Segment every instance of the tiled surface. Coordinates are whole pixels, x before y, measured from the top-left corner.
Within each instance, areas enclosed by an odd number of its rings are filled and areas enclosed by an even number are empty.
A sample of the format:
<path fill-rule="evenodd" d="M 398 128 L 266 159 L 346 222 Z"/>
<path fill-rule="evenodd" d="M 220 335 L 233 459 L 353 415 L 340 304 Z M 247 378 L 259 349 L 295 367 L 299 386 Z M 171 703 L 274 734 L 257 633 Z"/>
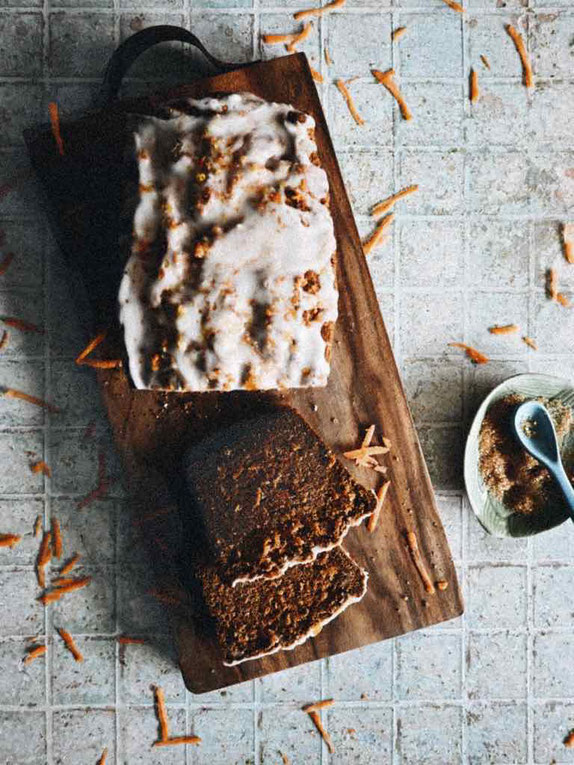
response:
<path fill-rule="evenodd" d="M 45 335 L 14 333 L 0 360 L 0 382 L 52 400 L 63 410 L 56 418 L 12 400 L 0 405 L 0 530 L 23 534 L 23 543 L 13 551 L 0 550 L 0 762 L 13 765 L 94 764 L 105 746 L 110 764 L 279 763 L 283 753 L 294 763 L 376 764 L 525 763 L 574 762 L 574 754 L 561 743 L 574 724 L 574 548 L 570 525 L 530 540 L 496 540 L 485 534 L 474 519 L 462 490 L 462 451 L 469 420 L 484 395 L 505 377 L 528 370 L 574 375 L 574 314 L 549 303 L 544 296 L 544 270 L 556 266 L 565 291 L 574 290 L 574 267 L 567 268 L 561 256 L 558 223 L 574 217 L 574 6 L 570 0 L 468 0 L 462 17 L 437 0 L 348 0 L 343 9 L 314 21 L 314 31 L 302 47 L 327 80 L 320 90 L 362 237 L 370 231 L 369 206 L 406 184 L 419 183 L 419 193 L 400 203 L 388 242 L 370 257 L 372 275 L 438 495 L 441 512 L 468 607 L 463 618 L 437 628 L 223 691 L 197 697 L 185 691 L 176 666 L 161 609 L 151 597 L 118 481 L 107 499 L 78 512 L 76 502 L 95 485 L 98 450 L 106 450 L 111 476 L 119 474 L 90 372 L 76 369 L 71 360 L 83 342 L 72 301 L 27 168 L 20 130 L 46 114 L 47 101 L 57 98 L 63 115 L 85 108 L 95 91 L 107 55 L 122 38 L 152 23 L 188 24 L 219 57 L 240 61 L 283 54 L 279 46 L 259 46 L 259 33 L 297 30 L 291 13 L 307 4 L 297 0 L 1 0 L 0 13 L 0 248 L 17 256 L 0 283 L 0 315 L 18 315 L 47 329 Z M 77 550 L 93 585 L 45 612 L 36 604 L 34 519 L 40 513 L 62 519 L 66 557 Z M 200 748 L 151 750 L 157 732 L 151 684 L 165 688 L 173 733 L 202 735 Z M 403 122 L 391 98 L 368 75 L 371 67 L 394 67 L 415 119 Z M 528 93 L 521 85 L 520 63 L 503 25 L 512 22 L 525 34 L 535 70 L 535 88 Z M 338 700 L 323 716 L 337 749 L 331 756 L 299 706 L 322 696 Z M 142 59 L 131 75 L 156 81 L 173 74 L 173 57 L 160 53 Z M 541 346 L 536 355 L 515 338 L 491 338 L 486 325 L 517 321 Z M 360 78 L 349 85 L 366 126 L 355 126 L 333 81 L 336 76 Z M 472 343 L 492 355 L 489 366 L 473 367 L 446 343 L 458 340 Z M 30 639 L 48 635 L 48 655 L 25 668 L 20 662 Z M 86 661 L 76 664 L 53 631 L 60 625 L 73 632 Z M 482 99 L 472 107 L 467 100 L 469 66 L 478 69 Z M 44 458 L 54 467 L 52 480 L 30 473 L 30 462 Z M 114 638 L 121 633 L 147 636 L 146 645 L 119 646 Z M 398 44 L 390 45 L 390 31 L 403 24 L 409 30 Z M 335 64 L 328 68 L 322 55 L 326 46 Z M 489 57 L 490 71 L 479 62 L 481 53 Z M 95 422 L 95 436 L 85 432 Z"/>

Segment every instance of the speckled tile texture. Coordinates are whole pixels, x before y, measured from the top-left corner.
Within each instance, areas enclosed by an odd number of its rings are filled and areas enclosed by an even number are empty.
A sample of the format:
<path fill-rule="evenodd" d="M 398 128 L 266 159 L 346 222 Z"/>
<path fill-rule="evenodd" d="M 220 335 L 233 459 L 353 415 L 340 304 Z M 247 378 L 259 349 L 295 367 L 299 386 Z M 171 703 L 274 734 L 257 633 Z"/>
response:
<path fill-rule="evenodd" d="M 120 475 L 91 372 L 74 367 L 72 359 L 86 341 L 28 169 L 20 129 L 46 115 L 48 101 L 56 99 L 63 115 L 83 109 L 95 94 L 106 58 L 122 38 L 152 23 L 186 24 L 218 55 L 234 62 L 283 54 L 282 46 L 260 46 L 260 33 L 296 31 L 293 11 L 306 6 L 304 0 L 86 0 L 0 0 L 0 219 L 2 253 L 15 252 L 15 261 L 0 281 L 0 315 L 20 316 L 45 328 L 45 334 L 13 332 L 0 358 L 0 382 L 52 400 L 63 410 L 57 417 L 14 400 L 0 402 L 0 531 L 24 535 L 15 550 L 0 550 L 0 762 L 9 765 L 94 765 L 106 746 L 109 765 L 277 763 L 339 764 L 574 763 L 574 751 L 561 743 L 574 724 L 574 540 L 570 524 L 531 540 L 496 540 L 483 533 L 468 505 L 462 486 L 462 455 L 466 428 L 482 397 L 503 378 L 527 370 L 574 376 L 574 313 L 546 300 L 543 272 L 554 265 L 564 292 L 573 297 L 574 269 L 562 260 L 559 224 L 574 217 L 574 5 L 568 0 L 465 0 L 464 16 L 436 0 L 348 0 L 343 8 L 314 21 L 314 31 L 301 47 L 326 80 L 319 88 L 361 234 L 370 232 L 369 206 L 405 185 L 419 183 L 420 191 L 399 204 L 389 239 L 369 257 L 372 275 L 438 496 L 439 505 L 466 598 L 466 614 L 455 622 L 220 692 L 195 697 L 185 691 L 174 661 L 167 628 L 158 604 L 150 598 L 148 576 L 128 519 L 120 481 L 113 482 L 108 497 L 81 511 L 75 503 L 94 487 L 99 450 L 106 451 L 110 476 Z M 64 530 L 64 556 L 79 551 L 82 572 L 93 576 L 92 586 L 45 610 L 36 603 L 34 519 L 59 516 Z M 164 687 L 173 734 L 196 733 L 204 739 L 200 747 L 151 750 L 157 732 L 151 685 Z M 129 89 L 140 92 L 149 82 L 186 77 L 191 59 L 174 68 L 173 58 L 158 50 L 134 66 Z M 369 75 L 372 67 L 394 69 L 415 119 L 403 122 L 392 99 Z M 330 695 L 337 703 L 322 715 L 336 746 L 331 756 L 300 705 Z M 533 63 L 535 88 L 522 87 L 519 58 L 503 27 L 510 21 L 522 31 Z M 539 352 L 530 351 L 517 336 L 492 337 L 486 326 L 515 322 L 539 343 Z M 354 124 L 333 80 L 359 77 L 349 85 L 366 126 Z M 476 368 L 447 342 L 471 342 L 491 356 L 490 364 Z M 20 662 L 31 637 L 47 642 L 47 655 L 24 668 Z M 77 665 L 54 630 L 61 626 L 72 632 L 86 660 Z M 479 72 L 481 100 L 470 105 L 468 76 L 471 65 Z M 53 467 L 52 479 L 30 472 L 29 464 L 42 458 Z M 145 637 L 144 645 L 118 645 L 119 633 Z M 390 32 L 400 26 L 408 27 L 400 41 L 391 45 Z M 325 64 L 325 47 L 335 63 Z"/>

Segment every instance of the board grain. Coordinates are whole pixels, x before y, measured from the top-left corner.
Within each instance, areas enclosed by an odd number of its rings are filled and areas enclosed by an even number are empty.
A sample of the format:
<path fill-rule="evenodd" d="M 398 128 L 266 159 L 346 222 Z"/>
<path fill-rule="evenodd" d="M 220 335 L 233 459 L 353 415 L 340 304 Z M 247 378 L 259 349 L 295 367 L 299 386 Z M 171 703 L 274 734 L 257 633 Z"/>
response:
<path fill-rule="evenodd" d="M 339 318 L 336 329 L 331 377 L 325 389 L 296 390 L 282 393 L 171 394 L 134 390 L 123 369 L 98 371 L 98 380 L 132 498 L 136 525 L 142 530 L 161 590 L 169 593 L 167 600 L 182 672 L 188 689 L 199 694 L 395 636 L 456 617 L 462 613 L 462 603 L 452 559 L 437 512 L 430 480 L 403 390 L 319 100 L 305 55 L 295 54 L 200 80 L 150 100 L 121 101 L 105 112 L 61 126 L 67 154 L 59 156 L 49 131 L 37 129 L 25 133 L 32 161 L 45 189 L 55 233 L 73 274 L 79 275 L 91 305 L 91 331 L 112 324 L 104 354 L 121 354 L 123 346 L 115 320 L 117 287 L 122 268 L 117 249 L 118 212 L 121 202 L 122 124 L 128 111 L 146 112 L 159 103 L 183 96 L 201 96 L 209 93 L 248 91 L 266 99 L 290 103 L 316 118 L 319 155 L 329 178 L 332 210 L 338 246 Z M 356 445 L 370 424 L 392 441 L 392 452 L 384 457 L 392 483 L 376 532 L 369 535 L 364 526 L 349 533 L 344 545 L 369 573 L 369 587 L 365 598 L 323 629 L 317 637 L 294 650 L 232 667 L 225 667 L 189 576 L 190 545 L 194 545 L 194 533 L 180 488 L 179 459 L 188 445 L 229 422 L 278 403 L 292 405 L 337 454 Z M 447 580 L 447 590 L 427 595 L 406 548 L 405 534 L 414 530 L 434 580 Z M 374 488 L 380 476 L 346 462 L 346 466 L 365 486 Z"/>

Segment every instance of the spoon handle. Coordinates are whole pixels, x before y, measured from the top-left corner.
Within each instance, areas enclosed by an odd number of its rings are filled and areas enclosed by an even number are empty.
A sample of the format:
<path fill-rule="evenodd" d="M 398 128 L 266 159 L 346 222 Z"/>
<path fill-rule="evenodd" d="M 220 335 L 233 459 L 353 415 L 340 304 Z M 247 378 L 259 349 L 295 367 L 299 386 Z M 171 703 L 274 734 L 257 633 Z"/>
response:
<path fill-rule="evenodd" d="M 553 466 L 554 470 L 553 469 L 554 476 L 562 491 L 572 520 L 574 521 L 574 489 L 566 473 L 562 464 L 558 463 Z"/>

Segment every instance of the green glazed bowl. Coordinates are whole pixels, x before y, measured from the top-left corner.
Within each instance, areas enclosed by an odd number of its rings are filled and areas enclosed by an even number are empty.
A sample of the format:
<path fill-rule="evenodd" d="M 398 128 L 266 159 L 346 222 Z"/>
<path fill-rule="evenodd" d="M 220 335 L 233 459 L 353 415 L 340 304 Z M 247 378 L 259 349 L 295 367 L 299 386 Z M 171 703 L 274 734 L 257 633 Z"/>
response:
<path fill-rule="evenodd" d="M 502 502 L 491 495 L 484 484 L 479 467 L 479 434 L 485 414 L 492 403 L 510 394 L 518 394 L 530 399 L 541 397 L 559 400 L 574 410 L 574 385 L 569 381 L 548 375 L 527 373 L 511 377 L 493 389 L 480 406 L 470 429 L 466 444 L 464 459 L 464 475 L 466 488 L 471 506 L 482 526 L 493 535 L 500 537 L 520 537 L 533 535 L 552 528 L 559 525 L 569 518 L 568 512 L 564 506 L 550 504 L 541 511 L 531 515 L 514 512 Z M 574 432 L 572 431 L 562 444 L 561 453 L 566 470 L 569 471 L 574 465 Z"/>

